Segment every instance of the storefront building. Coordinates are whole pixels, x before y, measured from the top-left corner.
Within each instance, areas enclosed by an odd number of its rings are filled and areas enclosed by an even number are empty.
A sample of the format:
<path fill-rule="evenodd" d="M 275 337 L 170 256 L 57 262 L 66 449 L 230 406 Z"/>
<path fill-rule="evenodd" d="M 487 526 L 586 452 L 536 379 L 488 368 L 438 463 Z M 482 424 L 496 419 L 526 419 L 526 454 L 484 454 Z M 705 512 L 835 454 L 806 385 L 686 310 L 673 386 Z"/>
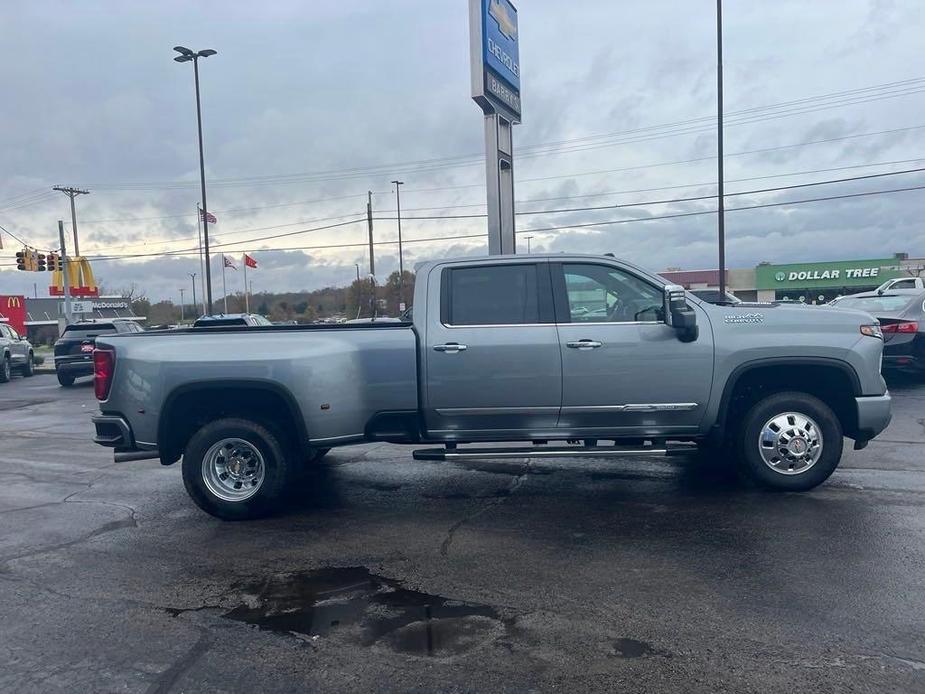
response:
<path fill-rule="evenodd" d="M 63 325 L 64 303 L 63 298 L 33 298 L 22 296 L 5 296 L 0 296 L 0 322 L 10 323 L 21 335 L 26 335 L 33 344 L 51 344 L 56 340 Z M 78 318 L 84 320 L 99 320 L 119 318 L 135 321 L 144 324 L 146 317 L 134 315 L 131 300 L 121 296 L 102 296 L 88 300 L 82 300 L 73 305 L 86 309 L 86 312 L 78 314 Z"/>
<path fill-rule="evenodd" d="M 825 303 L 839 296 L 873 290 L 885 281 L 905 274 L 897 258 L 776 265 L 763 264 L 756 267 L 756 285 L 759 301 L 796 301 L 806 303 Z"/>
<path fill-rule="evenodd" d="M 815 304 L 825 303 L 839 296 L 873 290 L 889 279 L 912 276 L 925 276 L 925 259 L 909 259 L 907 254 L 901 253 L 889 258 L 808 263 L 777 264 L 763 263 L 754 268 L 728 269 L 725 275 L 727 290 L 744 301 L 791 301 Z M 659 274 L 668 280 L 690 289 L 718 289 L 719 272 L 715 270 L 682 270 L 673 268 Z"/>

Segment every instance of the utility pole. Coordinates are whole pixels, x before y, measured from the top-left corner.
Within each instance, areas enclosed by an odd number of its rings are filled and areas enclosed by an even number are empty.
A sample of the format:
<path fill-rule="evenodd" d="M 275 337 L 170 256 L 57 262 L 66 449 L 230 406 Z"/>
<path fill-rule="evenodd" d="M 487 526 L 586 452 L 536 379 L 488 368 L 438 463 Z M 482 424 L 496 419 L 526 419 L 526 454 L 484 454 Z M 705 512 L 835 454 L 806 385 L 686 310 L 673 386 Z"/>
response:
<path fill-rule="evenodd" d="M 59 236 L 59 240 L 61 248 L 60 262 L 61 262 L 63 277 L 63 289 L 65 300 L 65 325 L 70 324 L 71 320 L 71 312 L 69 271 L 65 240 L 63 220 L 58 220 Z"/>
<path fill-rule="evenodd" d="M 185 288 L 179 288 L 181 300 L 180 305 L 180 322 L 183 323 L 185 319 L 184 306 L 184 298 Z"/>
<path fill-rule="evenodd" d="M 199 310 L 197 309 L 196 288 L 196 279 L 197 273 L 188 273 L 188 275 L 191 279 L 192 289 L 192 293 L 193 305 L 194 311 Z"/>
<path fill-rule="evenodd" d="M 723 48 L 722 25 L 722 0 L 717 0 L 716 10 L 717 30 L 717 102 L 718 166 L 718 247 L 719 269 L 719 290 L 721 300 L 725 300 L 726 282 L 725 240 L 724 213 L 724 163 L 723 88 Z"/>
<path fill-rule="evenodd" d="M 405 182 L 398 180 L 391 181 L 395 186 L 397 210 L 398 241 L 399 251 L 399 311 L 404 311 L 403 277 L 403 255 L 402 244 L 401 221 L 400 192 L 400 187 Z"/>
<path fill-rule="evenodd" d="M 71 187 L 56 186 L 51 189 L 57 191 L 64 193 L 69 197 L 72 221 L 72 227 L 74 242 L 74 253 L 75 257 L 80 256 L 79 248 L 77 222 L 76 218 L 75 197 L 79 195 L 89 194 L 88 190 L 79 189 Z"/>
<path fill-rule="evenodd" d="M 525 238 L 527 242 L 527 253 L 530 254 L 531 250 L 531 240 L 536 237 L 532 235 L 528 236 L 525 237 Z"/>
<path fill-rule="evenodd" d="M 367 213 L 368 231 L 369 257 L 369 274 L 375 276 L 374 252 L 373 231 L 372 200 L 372 192 L 368 191 Z"/>

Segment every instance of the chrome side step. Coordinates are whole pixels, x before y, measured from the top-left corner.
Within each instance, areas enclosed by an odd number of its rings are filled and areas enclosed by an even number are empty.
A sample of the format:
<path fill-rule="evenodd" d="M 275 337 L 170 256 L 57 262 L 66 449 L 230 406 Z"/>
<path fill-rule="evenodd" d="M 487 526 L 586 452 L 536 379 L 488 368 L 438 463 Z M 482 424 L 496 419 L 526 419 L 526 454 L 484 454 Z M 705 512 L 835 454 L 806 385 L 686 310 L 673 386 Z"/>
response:
<path fill-rule="evenodd" d="M 693 443 L 677 443 L 657 446 L 605 446 L 583 447 L 574 446 L 564 447 L 535 446 L 514 448 L 437 448 L 414 450 L 413 455 L 414 460 L 431 461 L 448 461 L 464 459 L 496 459 L 529 457 L 534 458 L 567 457 L 574 458 L 589 457 L 656 456 L 688 455 L 696 452 L 697 446 Z"/>

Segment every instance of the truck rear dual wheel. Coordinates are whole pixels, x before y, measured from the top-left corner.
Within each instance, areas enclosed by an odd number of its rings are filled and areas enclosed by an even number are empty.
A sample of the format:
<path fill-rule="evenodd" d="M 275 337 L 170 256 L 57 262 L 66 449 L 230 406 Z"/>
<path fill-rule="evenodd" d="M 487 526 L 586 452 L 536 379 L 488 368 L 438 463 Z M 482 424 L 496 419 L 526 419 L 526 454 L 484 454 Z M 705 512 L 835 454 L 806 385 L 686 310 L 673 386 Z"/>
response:
<path fill-rule="evenodd" d="M 223 418 L 205 425 L 192 436 L 184 452 L 182 466 L 184 484 L 189 495 L 203 511 L 223 520 L 246 520 L 259 518 L 272 514 L 284 499 L 293 473 L 287 448 L 275 433 L 258 423 L 242 418 Z"/>
<path fill-rule="evenodd" d="M 740 468 L 750 479 L 767 488 L 783 491 L 803 491 L 811 489 L 825 481 L 839 464 L 843 449 L 843 432 L 840 422 L 830 407 L 814 396 L 798 392 L 784 392 L 768 396 L 755 404 L 746 415 L 738 432 L 737 449 Z"/>

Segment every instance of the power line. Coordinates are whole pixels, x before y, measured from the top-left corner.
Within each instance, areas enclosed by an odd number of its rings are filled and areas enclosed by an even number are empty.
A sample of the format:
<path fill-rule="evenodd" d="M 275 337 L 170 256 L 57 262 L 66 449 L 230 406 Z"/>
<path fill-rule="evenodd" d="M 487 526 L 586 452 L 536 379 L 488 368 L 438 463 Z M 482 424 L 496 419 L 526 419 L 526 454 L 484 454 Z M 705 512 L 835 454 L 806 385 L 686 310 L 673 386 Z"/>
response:
<path fill-rule="evenodd" d="M 745 124 L 818 110 L 920 93 L 923 89 L 913 88 L 914 84 L 925 82 L 925 77 L 830 94 L 731 112 L 729 125 Z M 213 179 L 212 186 L 260 185 L 304 182 L 308 180 L 323 181 L 343 180 L 387 173 L 409 173 L 482 164 L 482 154 L 474 154 L 440 157 L 413 161 L 320 171 L 220 179 Z M 634 138 L 642 132 L 664 130 L 658 137 L 672 136 L 702 131 L 707 126 L 697 126 L 705 117 L 672 123 L 549 143 L 522 146 L 518 148 L 520 159 L 568 151 L 583 151 L 587 149 L 649 140 L 657 136 L 650 134 Z M 195 181 L 163 181 L 126 184 L 100 183 L 93 184 L 96 188 L 114 190 L 180 189 L 195 185 Z M 591 146 L 551 152 L 548 147 L 614 137 L 620 140 Z M 841 96 L 841 101 L 810 107 L 791 108 L 801 103 L 806 104 L 815 100 L 830 100 Z M 860 92 L 894 87 L 895 93 L 865 95 Z M 760 112 L 775 109 L 779 112 L 758 116 Z M 896 92 L 896 85 L 905 85 Z"/>
<path fill-rule="evenodd" d="M 543 233 L 573 229 L 609 226 L 638 222 L 645 222 L 717 214 L 717 209 L 712 209 L 634 218 L 524 229 L 518 230 L 517 234 L 530 233 Z M 797 200 L 782 201 L 745 206 L 726 208 L 726 212 L 731 212 L 807 204 L 820 202 L 914 191 L 925 190 L 925 185 L 827 196 Z M 185 249 L 187 250 L 158 253 L 130 254 L 119 256 L 106 256 L 90 257 L 94 262 L 99 261 L 125 260 L 156 257 L 175 257 L 198 254 L 198 249 Z M 351 248 L 367 246 L 367 242 L 310 246 L 262 249 L 275 252 L 290 251 Z M 475 238 L 485 238 L 484 233 L 463 235 L 429 237 L 405 240 L 404 243 L 417 243 L 437 241 L 454 241 Z M 397 239 L 376 241 L 376 245 L 397 245 Z M 321 228 L 304 231 L 317 231 Z"/>

